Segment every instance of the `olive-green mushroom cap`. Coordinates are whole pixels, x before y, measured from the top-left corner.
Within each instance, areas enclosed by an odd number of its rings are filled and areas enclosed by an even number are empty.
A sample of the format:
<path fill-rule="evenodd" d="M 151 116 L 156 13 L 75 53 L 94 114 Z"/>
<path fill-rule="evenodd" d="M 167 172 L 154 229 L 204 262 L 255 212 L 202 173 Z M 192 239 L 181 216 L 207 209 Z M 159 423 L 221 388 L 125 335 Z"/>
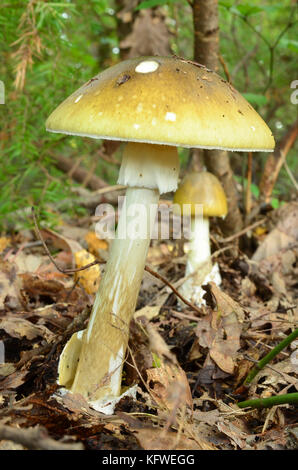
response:
<path fill-rule="evenodd" d="M 226 216 L 228 208 L 227 207 L 227 202 L 225 193 L 221 184 L 216 176 L 208 172 L 202 172 L 198 173 L 191 173 L 187 175 L 179 186 L 174 196 L 174 204 L 179 204 L 183 215 L 184 208 L 190 216 L 194 216 L 201 213 L 196 206 L 197 205 L 202 206 L 203 216 L 208 217 L 217 216 L 222 217 Z"/>
<path fill-rule="evenodd" d="M 241 94 L 222 78 L 214 72 L 201 65 L 178 58 L 153 56 L 129 59 L 107 69 L 94 77 L 77 90 L 55 109 L 47 120 L 46 127 L 48 131 L 65 133 L 102 139 L 154 143 L 187 147 L 250 151 L 271 151 L 274 147 L 274 139 L 270 130 L 263 120 Z"/>

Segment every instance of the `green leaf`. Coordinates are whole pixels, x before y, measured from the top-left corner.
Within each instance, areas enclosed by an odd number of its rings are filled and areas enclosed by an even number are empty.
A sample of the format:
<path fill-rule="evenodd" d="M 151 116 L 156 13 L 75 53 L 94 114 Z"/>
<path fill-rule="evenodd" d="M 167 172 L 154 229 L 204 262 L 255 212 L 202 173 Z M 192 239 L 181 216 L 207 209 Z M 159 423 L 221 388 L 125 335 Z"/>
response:
<path fill-rule="evenodd" d="M 298 53 L 298 41 L 293 39 L 282 38 L 280 41 L 280 46 L 281 46 L 297 53 Z"/>
<path fill-rule="evenodd" d="M 240 4 L 235 7 L 243 16 L 248 16 L 256 14 L 263 11 L 265 10 L 260 6 L 257 6 L 248 4 Z"/>
<path fill-rule="evenodd" d="M 153 367 L 156 368 L 162 367 L 161 366 L 161 362 L 158 356 L 153 352 L 152 351 L 153 363 Z"/>
<path fill-rule="evenodd" d="M 272 198 L 271 201 L 271 205 L 274 209 L 278 209 L 280 207 L 280 203 L 279 199 L 275 198 Z"/>
<path fill-rule="evenodd" d="M 267 97 L 261 94 L 249 93 L 242 93 L 242 94 L 244 97 L 250 104 L 255 105 L 262 106 L 266 104 L 267 102 Z"/>
<path fill-rule="evenodd" d="M 253 183 L 251 183 L 251 192 L 255 198 L 258 198 L 260 193 L 259 189 L 257 185 Z"/>
<path fill-rule="evenodd" d="M 239 16 L 246 17 L 257 14 L 258 13 L 264 11 L 263 7 L 249 4 L 241 4 L 235 6 L 233 5 L 229 8 L 230 12 L 234 13 L 234 14 Z"/>
<path fill-rule="evenodd" d="M 220 0 L 219 2 L 219 6 L 224 7 L 228 9 L 229 9 L 233 6 L 234 2 L 233 0 Z"/>
<path fill-rule="evenodd" d="M 162 6 L 167 4 L 177 2 L 178 0 L 146 0 L 142 2 L 135 8 L 135 12 L 136 11 L 143 9 L 146 9 L 153 8 L 158 6 Z"/>

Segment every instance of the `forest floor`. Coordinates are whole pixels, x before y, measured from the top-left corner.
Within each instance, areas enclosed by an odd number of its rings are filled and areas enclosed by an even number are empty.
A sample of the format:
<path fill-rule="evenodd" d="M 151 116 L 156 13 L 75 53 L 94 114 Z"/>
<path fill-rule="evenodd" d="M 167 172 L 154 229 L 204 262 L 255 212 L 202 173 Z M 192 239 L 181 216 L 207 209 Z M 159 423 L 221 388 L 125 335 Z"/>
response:
<path fill-rule="evenodd" d="M 0 449 L 82 449 L 101 450 L 174 449 L 197 450 L 276 450 L 298 448 L 297 406 L 287 404 L 258 409 L 238 407 L 237 403 L 250 398 L 264 398 L 298 391 L 297 374 L 298 370 L 297 339 L 279 353 L 256 377 L 248 387 L 242 386 L 247 374 L 256 363 L 298 326 L 297 244 L 298 238 L 298 203 L 291 202 L 252 221 L 255 226 L 224 240 L 216 224 L 211 225 L 213 261 L 219 263 L 222 279 L 220 288 L 211 283 L 205 286 L 206 305 L 195 310 L 178 302 L 173 289 L 177 289 L 184 275 L 186 260 L 182 242 L 154 240 L 149 250 L 147 265 L 169 282 L 170 286 L 145 270 L 134 320 L 131 325 L 129 351 L 124 368 L 123 378 L 125 387 L 137 384 L 136 398 L 125 397 L 118 403 L 112 417 L 93 410 L 80 395 L 58 392 L 57 369 L 60 354 L 71 334 L 86 327 L 95 292 L 108 255 L 108 243 L 96 238 L 90 227 L 91 218 L 64 221 L 53 231 L 42 228 L 42 220 L 38 220 L 41 235 L 60 268 L 67 269 L 81 266 L 99 257 L 102 263 L 80 273 L 66 274 L 58 270 L 44 250 L 43 245 L 34 230 L 20 230 L 13 235 L 3 235 L 0 240 L 0 343 L 3 359 L 0 363 Z"/>

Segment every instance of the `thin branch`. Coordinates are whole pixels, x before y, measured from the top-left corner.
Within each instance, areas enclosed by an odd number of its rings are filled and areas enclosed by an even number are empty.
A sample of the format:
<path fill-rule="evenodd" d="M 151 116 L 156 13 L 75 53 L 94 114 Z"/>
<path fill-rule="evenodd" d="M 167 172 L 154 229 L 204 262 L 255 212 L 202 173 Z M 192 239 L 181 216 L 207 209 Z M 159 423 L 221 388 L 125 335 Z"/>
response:
<path fill-rule="evenodd" d="M 284 166 L 288 175 L 296 190 L 297 192 L 298 190 L 298 184 L 295 178 L 286 161 L 285 159 L 284 164 Z"/>
<path fill-rule="evenodd" d="M 274 152 L 270 153 L 266 160 L 262 176 L 261 177 L 259 185 L 260 193 L 260 197 L 261 201 L 270 202 L 271 196 L 280 171 L 286 159 L 288 153 L 294 144 L 296 139 L 298 135 L 298 119 L 287 131 L 280 142 L 278 146 L 276 146 Z"/>
<path fill-rule="evenodd" d="M 292 9 L 290 14 L 289 21 L 282 31 L 279 34 L 273 43 L 273 44 L 260 32 L 255 28 L 253 24 L 249 21 L 247 17 L 243 15 L 236 15 L 244 21 L 247 26 L 251 28 L 254 32 L 268 47 L 270 56 L 269 61 L 269 78 L 264 90 L 264 94 L 267 91 L 271 84 L 273 79 L 274 59 L 275 49 L 281 39 L 286 32 L 290 28 L 298 22 L 296 21 L 292 22 L 292 18 L 294 13 L 294 9 Z"/>
<path fill-rule="evenodd" d="M 222 238 L 217 241 L 220 243 L 227 243 L 234 240 L 234 239 L 238 238 L 243 235 L 250 230 L 251 230 L 265 222 L 267 220 L 264 218 L 246 227 L 242 230 L 231 236 L 226 238 Z"/>
<path fill-rule="evenodd" d="M 100 264 L 100 260 L 95 260 L 95 261 L 84 266 L 80 268 L 72 269 L 62 269 L 56 262 L 52 256 L 42 236 L 38 226 L 34 207 L 31 208 L 32 212 L 32 215 L 36 232 L 36 233 L 42 244 L 46 252 L 46 253 L 58 271 L 64 274 L 73 274 L 73 273 L 87 269 L 95 265 Z"/>
<path fill-rule="evenodd" d="M 145 270 L 168 286 L 181 301 L 187 305 L 193 310 L 197 312 L 200 316 L 202 312 L 198 307 L 197 307 L 182 296 L 174 286 L 165 278 L 161 275 L 155 271 L 153 271 L 150 267 L 146 265 Z"/>
<path fill-rule="evenodd" d="M 222 55 L 219 54 L 218 58 L 220 63 L 221 63 L 222 66 L 226 76 L 227 81 L 232 84 L 232 79 L 227 66 L 222 56 Z"/>

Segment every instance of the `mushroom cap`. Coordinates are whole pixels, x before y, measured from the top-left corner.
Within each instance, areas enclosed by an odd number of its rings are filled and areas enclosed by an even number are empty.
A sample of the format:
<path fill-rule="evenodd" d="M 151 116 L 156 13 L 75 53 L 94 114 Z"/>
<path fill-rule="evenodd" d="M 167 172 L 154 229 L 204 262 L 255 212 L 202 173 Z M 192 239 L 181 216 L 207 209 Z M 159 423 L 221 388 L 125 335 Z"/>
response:
<path fill-rule="evenodd" d="M 175 193 L 173 202 L 180 205 L 183 214 L 183 205 L 190 205 L 191 214 L 187 211 L 188 214 L 192 216 L 196 216 L 196 205 L 201 205 L 202 207 L 204 217 L 218 216 L 224 217 L 227 213 L 227 202 L 225 193 L 221 184 L 217 177 L 211 173 L 207 172 L 202 172 L 198 173 L 193 173 L 187 174 Z"/>
<path fill-rule="evenodd" d="M 180 58 L 152 56 L 129 59 L 109 68 L 95 76 L 71 95 L 54 110 L 47 120 L 46 127 L 48 131 L 77 135 L 101 139 L 141 142 L 187 147 L 250 151 L 271 151 L 274 147 L 274 139 L 270 130 L 263 120 L 242 95 L 221 77 L 204 66 Z"/>

